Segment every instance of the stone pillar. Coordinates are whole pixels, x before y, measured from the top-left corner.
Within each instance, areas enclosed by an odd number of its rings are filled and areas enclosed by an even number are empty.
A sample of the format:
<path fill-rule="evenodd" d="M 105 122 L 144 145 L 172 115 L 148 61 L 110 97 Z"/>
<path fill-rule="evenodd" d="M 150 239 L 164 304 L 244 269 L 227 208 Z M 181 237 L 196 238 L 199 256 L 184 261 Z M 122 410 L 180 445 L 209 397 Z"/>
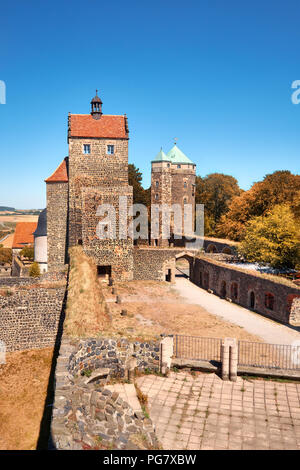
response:
<path fill-rule="evenodd" d="M 160 372 L 164 374 L 165 374 L 170 370 L 173 353 L 173 336 L 167 336 L 162 339 L 162 340 L 160 344 Z"/>
<path fill-rule="evenodd" d="M 229 360 L 229 377 L 231 381 L 237 381 L 237 375 L 238 355 L 238 351 L 237 340 L 235 339 L 231 339 L 231 344 L 229 348 L 229 355 L 230 353 Z"/>
<path fill-rule="evenodd" d="M 233 338 L 226 338 L 222 341 L 221 350 L 222 372 L 222 379 L 227 380 L 236 381 L 237 379 L 238 352 L 237 340 Z"/>

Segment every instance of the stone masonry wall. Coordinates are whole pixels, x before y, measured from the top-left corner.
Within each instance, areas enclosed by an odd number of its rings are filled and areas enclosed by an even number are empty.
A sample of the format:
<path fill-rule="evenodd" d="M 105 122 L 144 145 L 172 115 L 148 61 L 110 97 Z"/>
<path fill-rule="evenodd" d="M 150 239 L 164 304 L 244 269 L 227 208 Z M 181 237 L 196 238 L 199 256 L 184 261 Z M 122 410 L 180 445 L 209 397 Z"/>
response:
<path fill-rule="evenodd" d="M 134 266 L 133 275 L 133 280 L 150 280 L 165 281 L 169 268 L 171 271 L 172 281 L 175 274 L 175 255 L 181 250 L 177 250 L 158 248 L 144 248 L 134 247 L 133 254 L 133 262 Z"/>
<path fill-rule="evenodd" d="M 82 189 L 82 236 L 84 252 L 93 259 L 98 266 L 111 266 L 111 278 L 120 281 L 125 281 L 132 280 L 133 270 L 133 259 L 132 255 L 133 245 L 133 239 L 127 235 L 127 210 L 124 215 L 119 213 L 125 210 L 119 207 L 119 197 L 121 196 L 127 200 L 127 205 L 129 208 L 133 201 L 132 188 L 130 185 L 116 186 L 112 185 L 109 187 L 102 186 L 85 188 Z M 103 204 L 107 204 L 114 209 L 116 217 L 115 224 L 115 233 L 108 232 L 108 239 L 100 239 L 97 235 L 97 227 L 101 220 L 107 217 L 96 215 L 98 207 Z M 120 240 L 120 231 L 123 227 L 125 230 L 126 238 Z"/>
<path fill-rule="evenodd" d="M 252 273 L 233 266 L 227 266 L 219 262 L 202 258 L 194 258 L 191 271 L 191 281 L 199 286 L 210 290 L 214 293 L 220 296 L 228 299 L 245 307 L 284 323 L 289 323 L 290 313 L 294 298 L 300 297 L 300 288 L 296 286 L 294 287 L 287 281 L 277 279 L 271 276 L 263 275 L 259 273 Z M 268 298 L 273 297 L 268 308 Z"/>
<path fill-rule="evenodd" d="M 67 231 L 68 209 L 68 183 L 47 183 L 47 238 L 48 260 L 48 271 L 53 272 L 62 269 L 67 261 Z"/>
<path fill-rule="evenodd" d="M 56 367 L 55 376 L 55 389 L 51 425 L 51 436 L 49 442 L 49 449 L 79 450 L 88 449 L 114 449 L 131 450 L 139 448 L 132 439 L 136 435 L 142 436 L 151 448 L 158 448 L 158 443 L 152 421 L 142 413 L 133 411 L 127 403 L 119 397 L 118 393 L 113 393 L 105 387 L 105 383 L 112 378 L 120 378 L 124 377 L 127 359 L 132 356 L 132 352 L 136 353 L 138 368 L 159 369 L 160 344 L 155 342 L 130 344 L 127 339 L 116 340 L 104 338 L 93 338 L 77 340 L 63 336 Z M 102 370 L 110 370 L 104 383 L 90 382 L 80 372 L 97 369 Z"/>
<path fill-rule="evenodd" d="M 65 287 L 52 288 L 32 287 L 25 287 L 11 292 L 9 296 L 0 296 L 0 340 L 5 343 L 7 351 L 11 351 L 42 348 L 54 345 L 59 326 L 64 302 L 65 292 Z"/>
<path fill-rule="evenodd" d="M 108 187 L 113 186 L 128 186 L 128 139 L 69 138 L 69 240 L 70 246 L 75 246 L 82 237 L 81 216 L 81 189 L 84 187 L 94 187 L 100 185 Z M 91 149 L 91 153 L 87 155 L 83 153 L 83 144 L 89 144 Z M 114 145 L 115 151 L 114 155 L 107 155 L 107 145 Z"/>
<path fill-rule="evenodd" d="M 93 370 L 99 368 L 110 368 L 110 378 L 124 378 L 125 374 L 127 360 L 133 353 L 137 360 L 137 369 L 143 369 L 147 368 L 153 370 L 158 370 L 159 366 L 159 358 L 160 354 L 159 343 L 154 341 L 146 343 L 139 342 L 131 343 L 125 338 L 119 340 L 107 338 L 92 338 L 88 340 L 80 340 L 75 353 L 71 354 L 69 360 L 68 370 L 72 375 L 77 374 L 84 370 L 88 369 Z"/>

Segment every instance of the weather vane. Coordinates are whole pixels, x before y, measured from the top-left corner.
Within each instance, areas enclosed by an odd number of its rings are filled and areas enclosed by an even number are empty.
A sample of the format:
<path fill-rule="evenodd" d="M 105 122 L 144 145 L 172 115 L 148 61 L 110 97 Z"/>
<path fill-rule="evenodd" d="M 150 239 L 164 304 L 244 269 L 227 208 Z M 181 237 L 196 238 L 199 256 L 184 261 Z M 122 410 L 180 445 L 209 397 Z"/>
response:
<path fill-rule="evenodd" d="M 174 138 L 174 142 L 175 146 L 177 144 L 176 140 L 177 142 L 178 138 Z"/>

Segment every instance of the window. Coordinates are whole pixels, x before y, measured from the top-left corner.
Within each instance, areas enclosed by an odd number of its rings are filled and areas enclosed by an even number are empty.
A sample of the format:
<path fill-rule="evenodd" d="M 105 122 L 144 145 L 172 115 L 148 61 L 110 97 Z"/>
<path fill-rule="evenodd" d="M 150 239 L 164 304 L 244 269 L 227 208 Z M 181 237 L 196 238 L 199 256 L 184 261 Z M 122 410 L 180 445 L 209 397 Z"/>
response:
<path fill-rule="evenodd" d="M 155 194 L 155 200 L 158 200 L 159 197 L 158 194 Z"/>
<path fill-rule="evenodd" d="M 112 155 L 114 154 L 114 145 L 107 145 L 107 154 Z"/>
<path fill-rule="evenodd" d="M 181 166 L 179 163 L 177 166 L 178 169 L 182 167 Z"/>
<path fill-rule="evenodd" d="M 167 165 L 168 169 L 170 166 L 169 162 Z"/>
<path fill-rule="evenodd" d="M 159 184 L 158 180 L 157 182 L 156 180 L 156 186 L 158 189 Z"/>
<path fill-rule="evenodd" d="M 187 198 L 183 198 L 185 199 L 183 201 L 185 205 L 187 202 Z"/>
<path fill-rule="evenodd" d="M 274 308 L 274 295 L 270 293 L 266 293 L 265 296 L 265 304 L 266 308 L 267 308 L 271 310 L 275 309 Z"/>
<path fill-rule="evenodd" d="M 83 147 L 83 153 L 86 154 L 90 154 L 90 144 L 84 144 Z"/>
<path fill-rule="evenodd" d="M 187 182 L 185 180 L 184 184 L 184 188 L 187 188 Z"/>

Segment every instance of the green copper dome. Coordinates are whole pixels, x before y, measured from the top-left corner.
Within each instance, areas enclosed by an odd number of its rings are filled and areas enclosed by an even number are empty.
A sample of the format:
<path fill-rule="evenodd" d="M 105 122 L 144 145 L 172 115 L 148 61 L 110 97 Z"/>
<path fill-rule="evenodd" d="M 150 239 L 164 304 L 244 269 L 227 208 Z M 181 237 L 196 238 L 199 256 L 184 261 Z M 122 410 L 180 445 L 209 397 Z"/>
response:
<path fill-rule="evenodd" d="M 177 147 L 176 143 L 171 150 L 167 153 L 167 157 L 170 162 L 177 164 L 195 164 Z"/>
<path fill-rule="evenodd" d="M 163 152 L 162 147 L 161 149 L 157 155 L 156 156 L 154 160 L 151 161 L 153 162 L 157 162 L 168 161 L 169 163 L 170 159 L 171 158 L 168 158 L 166 154 Z"/>

